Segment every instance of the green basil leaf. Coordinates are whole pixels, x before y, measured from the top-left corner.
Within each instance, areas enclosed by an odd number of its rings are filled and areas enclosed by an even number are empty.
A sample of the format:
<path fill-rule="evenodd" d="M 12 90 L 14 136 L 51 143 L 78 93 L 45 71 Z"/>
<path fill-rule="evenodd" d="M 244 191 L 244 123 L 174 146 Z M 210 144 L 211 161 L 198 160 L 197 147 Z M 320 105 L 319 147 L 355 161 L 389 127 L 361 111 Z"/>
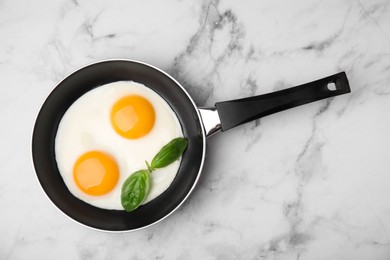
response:
<path fill-rule="evenodd" d="M 127 178 L 122 187 L 121 200 L 122 205 L 125 210 L 130 212 L 138 208 L 145 199 L 149 192 L 151 184 L 150 176 L 147 170 L 140 170 L 135 172 Z"/>
<path fill-rule="evenodd" d="M 179 137 L 172 140 L 167 144 L 161 148 L 161 149 L 156 155 L 153 159 L 151 163 L 151 168 L 153 169 L 162 168 L 167 166 L 177 160 L 182 154 L 186 148 L 188 144 L 188 140 L 185 138 Z"/>

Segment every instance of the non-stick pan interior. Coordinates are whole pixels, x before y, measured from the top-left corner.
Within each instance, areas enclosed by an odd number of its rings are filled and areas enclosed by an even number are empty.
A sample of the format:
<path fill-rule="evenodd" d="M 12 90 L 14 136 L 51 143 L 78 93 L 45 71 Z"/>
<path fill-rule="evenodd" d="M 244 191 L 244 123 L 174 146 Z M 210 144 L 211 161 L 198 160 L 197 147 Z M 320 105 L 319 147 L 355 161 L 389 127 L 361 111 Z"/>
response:
<path fill-rule="evenodd" d="M 162 219 L 171 213 L 184 201 L 195 185 L 203 164 L 205 145 L 205 138 L 197 109 L 185 91 L 171 77 L 157 69 L 142 63 L 125 60 L 112 60 L 93 64 L 76 71 L 59 83 L 46 100 L 43 105 L 38 115 L 34 129 L 32 143 L 33 162 L 39 182 L 50 199 L 60 210 L 73 219 L 80 223 L 96 229 L 112 231 L 124 231 L 138 229 L 152 224 Z M 72 103 L 85 93 L 92 89 L 104 84 L 122 80 L 132 80 L 146 85 L 162 96 L 170 105 L 178 117 L 182 127 L 184 135 L 189 139 L 189 145 L 185 153 L 177 176 L 169 188 L 161 195 L 152 201 L 130 213 L 120 210 L 105 210 L 90 205 L 74 197 L 68 190 L 61 177 L 56 164 L 54 150 L 56 132 L 60 121 L 63 115 Z"/>

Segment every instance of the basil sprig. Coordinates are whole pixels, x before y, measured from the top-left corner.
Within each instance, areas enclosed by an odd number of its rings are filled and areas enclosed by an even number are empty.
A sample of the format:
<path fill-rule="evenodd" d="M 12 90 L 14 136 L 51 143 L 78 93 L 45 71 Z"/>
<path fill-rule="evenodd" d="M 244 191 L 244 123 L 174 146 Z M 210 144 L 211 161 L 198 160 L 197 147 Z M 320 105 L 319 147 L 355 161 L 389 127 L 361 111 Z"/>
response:
<path fill-rule="evenodd" d="M 167 144 L 162 147 L 161 149 L 152 160 L 151 165 L 145 160 L 147 169 L 137 171 L 132 174 L 127 178 L 122 187 L 121 199 L 121 203 L 124 209 L 129 212 L 137 209 L 140 205 L 145 199 L 149 193 L 151 186 L 151 178 L 150 176 L 151 172 L 157 169 L 165 167 L 178 160 L 185 150 L 188 144 L 188 140 L 185 138 L 179 137 L 172 140 Z"/>

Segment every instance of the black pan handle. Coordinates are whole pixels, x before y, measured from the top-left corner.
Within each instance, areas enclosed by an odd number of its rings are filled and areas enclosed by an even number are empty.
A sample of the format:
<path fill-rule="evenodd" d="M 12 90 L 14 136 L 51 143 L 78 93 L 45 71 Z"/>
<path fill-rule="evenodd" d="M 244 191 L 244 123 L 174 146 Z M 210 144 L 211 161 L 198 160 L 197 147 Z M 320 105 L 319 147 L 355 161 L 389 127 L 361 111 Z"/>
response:
<path fill-rule="evenodd" d="M 257 96 L 229 101 L 219 102 L 215 104 L 220 118 L 222 130 L 224 131 L 247 122 L 275 113 L 315 101 L 351 92 L 347 77 L 344 71 L 336 74 L 308 83 L 279 91 Z"/>

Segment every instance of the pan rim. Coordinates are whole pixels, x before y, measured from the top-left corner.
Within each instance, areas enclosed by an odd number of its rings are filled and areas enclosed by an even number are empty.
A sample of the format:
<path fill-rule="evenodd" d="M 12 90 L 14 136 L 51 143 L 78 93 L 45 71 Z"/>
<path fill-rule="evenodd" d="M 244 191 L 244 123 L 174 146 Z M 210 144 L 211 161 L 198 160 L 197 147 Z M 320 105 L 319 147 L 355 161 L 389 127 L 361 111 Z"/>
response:
<path fill-rule="evenodd" d="M 169 74 L 161 69 L 148 63 L 132 59 L 102 59 L 79 67 L 69 73 L 58 82 L 49 92 L 41 104 L 35 117 L 30 139 L 30 157 L 35 173 L 35 178 L 45 196 L 54 206 L 59 211 L 74 222 L 80 225 L 88 228 L 94 230 L 109 233 L 126 233 L 138 231 L 152 226 L 164 220 L 176 211 L 188 198 L 195 188 L 199 180 L 203 168 L 206 155 L 206 135 L 202 118 L 199 109 L 186 89 L 174 78 Z M 33 144 L 34 140 L 34 136 L 37 120 L 46 101 L 57 87 L 72 75 L 85 68 L 93 65 L 105 63 L 106 62 L 126 62 L 137 63 L 141 65 L 149 67 L 173 81 L 185 94 L 195 110 L 198 120 L 201 125 L 202 143 L 203 141 L 202 156 L 198 172 L 195 180 L 186 195 L 178 204 L 174 209 L 161 218 L 147 225 L 137 228 L 125 230 L 112 230 L 93 227 L 78 221 L 70 216 L 54 203 L 48 195 L 39 179 L 34 161 Z"/>

